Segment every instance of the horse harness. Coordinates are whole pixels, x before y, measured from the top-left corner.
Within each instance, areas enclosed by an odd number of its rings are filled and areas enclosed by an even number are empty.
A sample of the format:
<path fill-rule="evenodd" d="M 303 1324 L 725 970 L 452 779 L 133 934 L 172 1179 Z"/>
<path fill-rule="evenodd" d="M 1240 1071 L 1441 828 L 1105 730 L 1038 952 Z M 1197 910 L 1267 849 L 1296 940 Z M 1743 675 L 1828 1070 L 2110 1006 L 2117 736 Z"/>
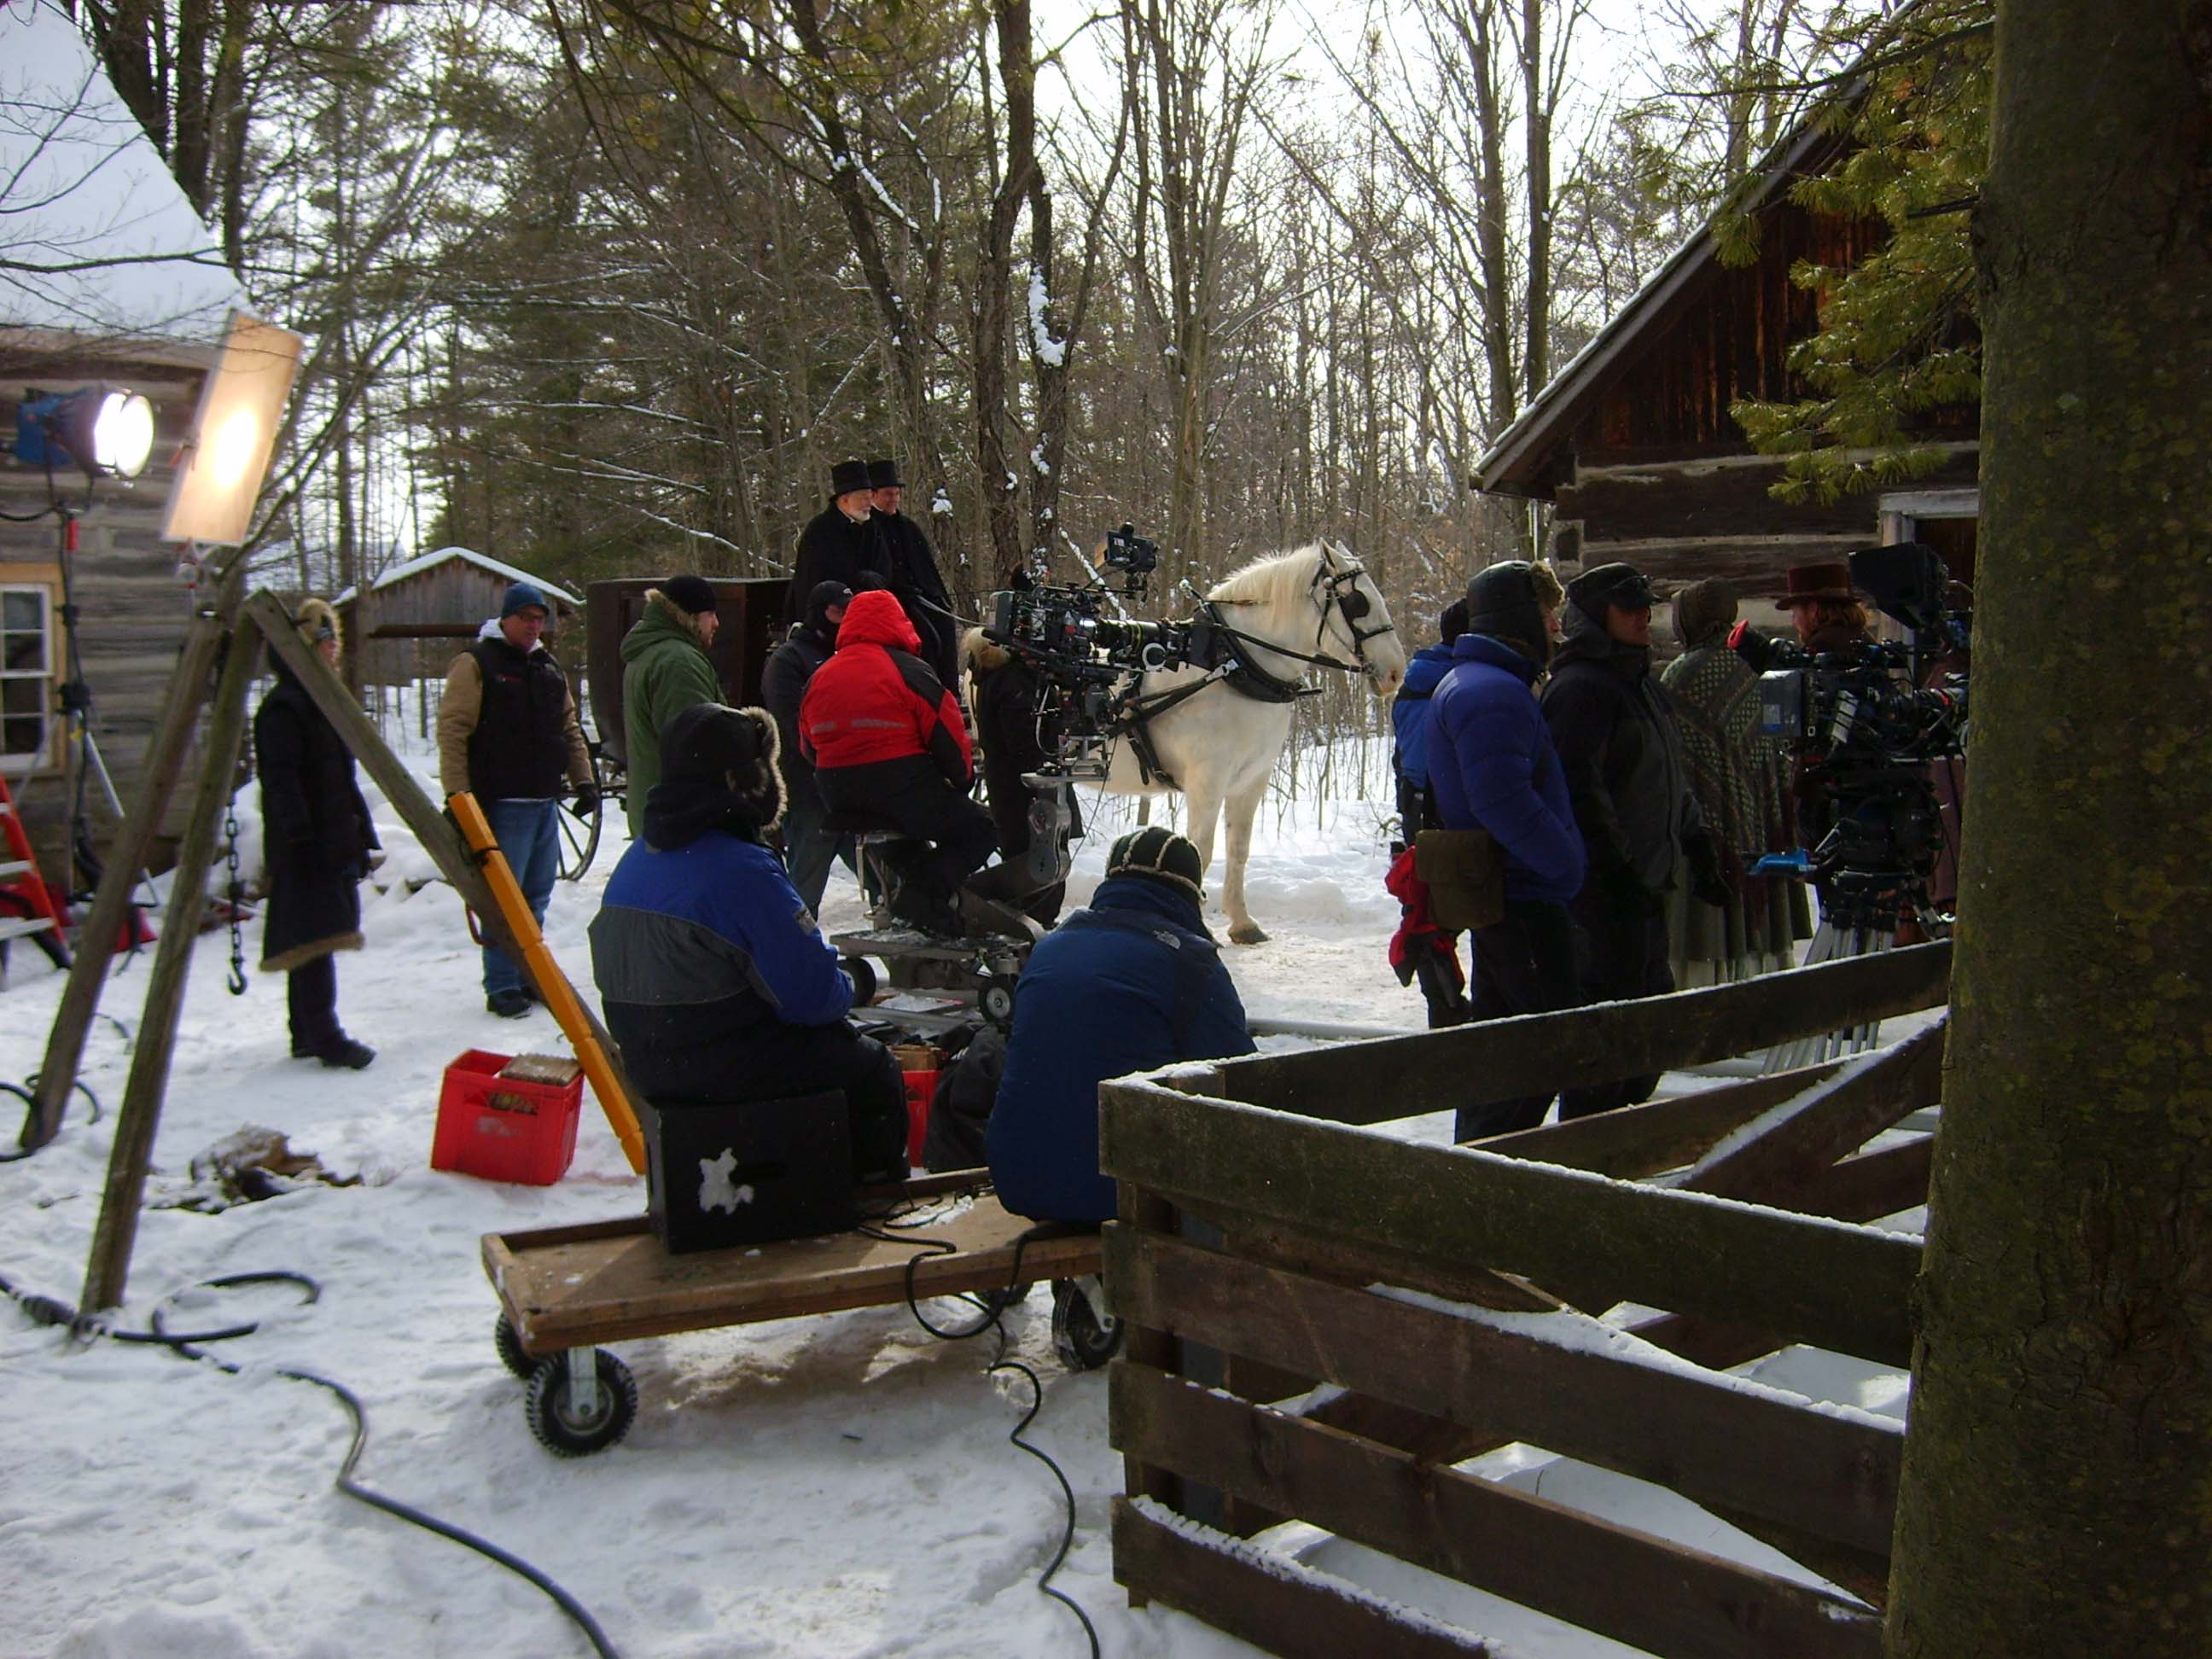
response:
<path fill-rule="evenodd" d="M 1161 763 L 1147 729 L 1149 723 L 1212 684 L 1220 684 L 1253 701 L 1278 705 L 1320 694 L 1320 688 L 1270 672 L 1250 653 L 1252 646 L 1310 665 L 1353 672 L 1368 672 L 1365 641 L 1394 631 L 1393 625 L 1362 629 L 1360 623 L 1372 608 L 1367 595 L 1358 587 L 1361 568 L 1332 568 L 1330 552 L 1325 548 L 1308 590 L 1318 613 L 1314 653 L 1301 653 L 1263 641 L 1231 627 L 1221 615 L 1221 606 L 1256 601 L 1199 599 L 1200 616 L 1192 625 L 1192 665 L 1204 669 L 1202 678 L 1148 696 L 1136 691 L 1140 675 L 1112 705 L 1104 733 L 1109 738 L 1127 737 L 1138 762 L 1142 783 L 1181 787 Z M 1332 605 L 1338 611 L 1352 641 L 1352 662 L 1322 652 Z"/>

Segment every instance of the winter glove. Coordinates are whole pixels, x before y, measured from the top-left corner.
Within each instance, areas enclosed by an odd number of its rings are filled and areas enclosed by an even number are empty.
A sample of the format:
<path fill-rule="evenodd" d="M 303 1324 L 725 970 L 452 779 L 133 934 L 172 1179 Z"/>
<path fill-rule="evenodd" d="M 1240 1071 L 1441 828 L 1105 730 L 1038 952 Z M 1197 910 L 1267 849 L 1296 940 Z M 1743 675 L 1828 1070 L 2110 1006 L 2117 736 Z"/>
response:
<path fill-rule="evenodd" d="M 572 809 L 575 817 L 588 818 L 597 813 L 601 805 L 601 793 L 594 784 L 586 783 L 577 787 L 573 799 Z"/>
<path fill-rule="evenodd" d="M 1715 908 L 1725 908 L 1734 893 L 1723 871 L 1718 850 L 1710 833 L 1700 833 L 1686 837 L 1683 848 L 1691 869 L 1690 890 L 1699 902 Z"/>

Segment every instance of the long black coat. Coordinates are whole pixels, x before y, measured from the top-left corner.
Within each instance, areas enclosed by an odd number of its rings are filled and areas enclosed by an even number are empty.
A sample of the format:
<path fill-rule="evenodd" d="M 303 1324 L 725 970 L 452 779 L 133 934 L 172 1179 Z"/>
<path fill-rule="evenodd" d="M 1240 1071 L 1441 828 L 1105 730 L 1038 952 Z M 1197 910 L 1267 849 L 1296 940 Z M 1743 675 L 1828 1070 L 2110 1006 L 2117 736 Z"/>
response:
<path fill-rule="evenodd" d="M 258 709 L 254 723 L 255 758 L 260 780 L 269 888 L 261 966 L 264 971 L 288 971 L 336 950 L 361 948 L 359 884 L 368 852 L 380 845 L 356 777 L 354 759 L 335 729 L 281 661 L 276 665 L 276 684 Z"/>
<path fill-rule="evenodd" d="M 805 526 L 799 540 L 787 600 L 787 617 L 792 623 L 805 623 L 811 595 L 821 581 L 835 580 L 856 591 L 865 585 L 891 586 L 896 554 L 885 536 L 878 515 L 855 524 L 833 501 Z M 875 579 L 872 585 L 861 582 L 864 574 Z"/>

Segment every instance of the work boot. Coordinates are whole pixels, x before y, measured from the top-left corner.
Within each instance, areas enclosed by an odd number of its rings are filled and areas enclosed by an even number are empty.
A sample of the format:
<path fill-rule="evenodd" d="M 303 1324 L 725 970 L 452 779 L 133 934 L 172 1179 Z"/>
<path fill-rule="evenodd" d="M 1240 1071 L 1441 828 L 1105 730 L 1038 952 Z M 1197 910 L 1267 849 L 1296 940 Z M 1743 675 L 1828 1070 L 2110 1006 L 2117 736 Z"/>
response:
<path fill-rule="evenodd" d="M 315 1056 L 325 1067 L 360 1070 L 368 1066 L 374 1058 L 374 1050 L 341 1031 L 337 1036 L 324 1044 L 316 1051 Z"/>
<path fill-rule="evenodd" d="M 530 998 L 520 989 L 507 989 L 487 994 L 486 1005 L 488 1012 L 503 1018 L 518 1018 L 526 1017 L 532 1006 Z"/>

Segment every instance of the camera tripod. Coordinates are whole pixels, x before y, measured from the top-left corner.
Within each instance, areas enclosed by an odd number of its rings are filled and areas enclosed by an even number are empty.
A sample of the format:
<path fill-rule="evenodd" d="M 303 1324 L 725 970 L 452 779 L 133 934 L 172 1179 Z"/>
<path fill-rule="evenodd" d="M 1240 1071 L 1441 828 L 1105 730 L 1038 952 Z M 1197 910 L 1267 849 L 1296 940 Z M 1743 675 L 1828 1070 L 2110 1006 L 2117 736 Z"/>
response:
<path fill-rule="evenodd" d="M 1817 880 L 1822 915 L 1802 964 L 1808 967 L 1835 960 L 1881 954 L 1893 947 L 1898 929 L 1905 918 L 1928 918 L 1924 884 L 1919 875 L 1895 871 L 1839 870 Z M 1881 1023 L 1877 1020 L 1777 1045 L 1768 1052 L 1762 1071 L 1769 1074 L 1862 1053 L 1879 1046 Z"/>

